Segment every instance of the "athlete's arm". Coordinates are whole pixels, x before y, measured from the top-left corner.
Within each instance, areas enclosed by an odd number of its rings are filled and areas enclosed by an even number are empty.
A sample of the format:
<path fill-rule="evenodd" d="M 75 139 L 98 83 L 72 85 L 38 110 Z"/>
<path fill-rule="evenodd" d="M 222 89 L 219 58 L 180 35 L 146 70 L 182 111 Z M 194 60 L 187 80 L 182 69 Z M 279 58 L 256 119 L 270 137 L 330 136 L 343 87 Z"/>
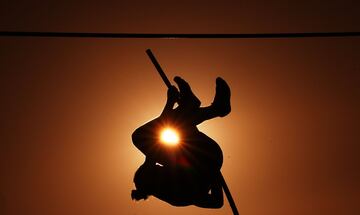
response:
<path fill-rule="evenodd" d="M 210 192 L 203 195 L 202 198 L 196 199 L 194 205 L 205 208 L 221 208 L 223 205 L 223 195 L 222 188 L 221 184 L 217 181 L 212 185 Z"/>

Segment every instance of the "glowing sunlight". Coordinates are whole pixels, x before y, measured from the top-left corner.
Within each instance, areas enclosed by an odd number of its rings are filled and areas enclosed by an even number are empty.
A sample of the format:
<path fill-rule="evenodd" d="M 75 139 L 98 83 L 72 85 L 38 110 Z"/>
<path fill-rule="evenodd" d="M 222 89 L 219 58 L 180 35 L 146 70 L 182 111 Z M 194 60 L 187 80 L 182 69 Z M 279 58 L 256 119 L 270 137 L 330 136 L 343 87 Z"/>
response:
<path fill-rule="evenodd" d="M 167 145 L 174 146 L 178 144 L 180 139 L 177 131 L 171 128 L 164 128 L 161 132 L 160 138 L 161 142 Z"/>

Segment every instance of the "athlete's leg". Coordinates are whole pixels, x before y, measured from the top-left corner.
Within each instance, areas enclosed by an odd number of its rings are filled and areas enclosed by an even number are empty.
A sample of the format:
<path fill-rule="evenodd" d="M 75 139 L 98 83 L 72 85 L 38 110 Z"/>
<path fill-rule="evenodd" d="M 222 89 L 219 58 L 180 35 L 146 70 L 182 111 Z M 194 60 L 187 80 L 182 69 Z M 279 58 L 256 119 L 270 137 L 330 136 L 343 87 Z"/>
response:
<path fill-rule="evenodd" d="M 163 122 L 161 118 L 156 119 L 151 121 L 140 127 L 133 132 L 132 137 L 133 144 L 143 153 L 146 157 L 154 162 L 158 162 L 164 164 L 171 164 L 173 161 L 172 152 L 170 147 L 166 147 L 164 144 L 160 144 L 159 139 L 159 132 L 163 126 Z"/>
<path fill-rule="evenodd" d="M 196 111 L 195 124 L 199 124 L 206 120 L 208 120 L 217 117 L 223 117 L 230 113 L 231 110 L 230 99 L 231 94 L 230 89 L 228 85 L 222 78 L 218 77 L 216 80 L 216 93 L 213 102 L 210 106 L 200 108 Z"/>

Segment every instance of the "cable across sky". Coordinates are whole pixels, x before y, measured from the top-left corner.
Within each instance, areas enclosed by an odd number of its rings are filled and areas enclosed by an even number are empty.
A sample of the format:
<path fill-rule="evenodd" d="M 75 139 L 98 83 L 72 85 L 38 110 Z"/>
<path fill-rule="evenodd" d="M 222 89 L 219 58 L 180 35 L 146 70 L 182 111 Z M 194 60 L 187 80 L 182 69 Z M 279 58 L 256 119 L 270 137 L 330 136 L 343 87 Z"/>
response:
<path fill-rule="evenodd" d="M 84 32 L 50 32 L 28 31 L 0 31 L 0 37 L 37 37 L 48 38 L 46 37 L 55 38 L 93 38 L 106 39 L 104 38 L 113 39 L 281 39 L 304 38 L 347 38 L 360 37 L 360 32 L 297 32 L 293 33 L 289 32 L 283 33 L 232 33 L 234 34 L 222 33 L 219 34 L 215 33 L 118 33 Z"/>

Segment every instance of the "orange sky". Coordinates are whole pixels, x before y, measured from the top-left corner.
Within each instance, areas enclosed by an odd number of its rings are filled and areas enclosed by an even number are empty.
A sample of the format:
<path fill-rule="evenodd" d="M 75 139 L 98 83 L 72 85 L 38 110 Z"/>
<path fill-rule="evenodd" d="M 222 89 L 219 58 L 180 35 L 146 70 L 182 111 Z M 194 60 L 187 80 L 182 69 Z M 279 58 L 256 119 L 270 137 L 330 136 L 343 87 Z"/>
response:
<path fill-rule="evenodd" d="M 145 53 L 146 48 L 151 48 L 169 77 L 181 76 L 188 81 L 204 105 L 211 104 L 215 91 L 215 77 L 220 76 L 227 80 L 232 90 L 232 114 L 203 123 L 199 128 L 218 142 L 224 152 L 224 164 L 222 170 L 241 214 L 251 215 L 306 214 L 357 214 L 360 210 L 358 205 L 360 181 L 359 167 L 360 75 L 360 38 L 299 39 L 213 40 L 108 39 L 0 38 L 0 126 L 0 214 L 8 215 L 19 214 L 125 214 L 158 215 L 203 214 L 223 215 L 232 213 L 226 201 L 223 209 L 211 210 L 193 207 L 176 208 L 152 197 L 144 202 L 132 202 L 130 196 L 133 175 L 145 157 L 132 145 L 130 136 L 133 130 L 147 121 L 159 115 L 166 100 L 166 88 Z M 291 4 L 287 1 L 255 1 L 238 3 L 223 1 L 218 3 L 185 1 L 180 3 L 161 1 L 153 4 L 135 1 L 131 3 L 89 2 L 64 2 L 48 1 L 40 3 L 24 1 L 20 3 L 1 2 L 0 7 L 0 30 L 72 31 L 179 33 L 236 33 L 330 31 L 359 31 L 360 21 L 356 5 L 350 1 L 332 1 L 325 4 L 306 1 Z"/>

